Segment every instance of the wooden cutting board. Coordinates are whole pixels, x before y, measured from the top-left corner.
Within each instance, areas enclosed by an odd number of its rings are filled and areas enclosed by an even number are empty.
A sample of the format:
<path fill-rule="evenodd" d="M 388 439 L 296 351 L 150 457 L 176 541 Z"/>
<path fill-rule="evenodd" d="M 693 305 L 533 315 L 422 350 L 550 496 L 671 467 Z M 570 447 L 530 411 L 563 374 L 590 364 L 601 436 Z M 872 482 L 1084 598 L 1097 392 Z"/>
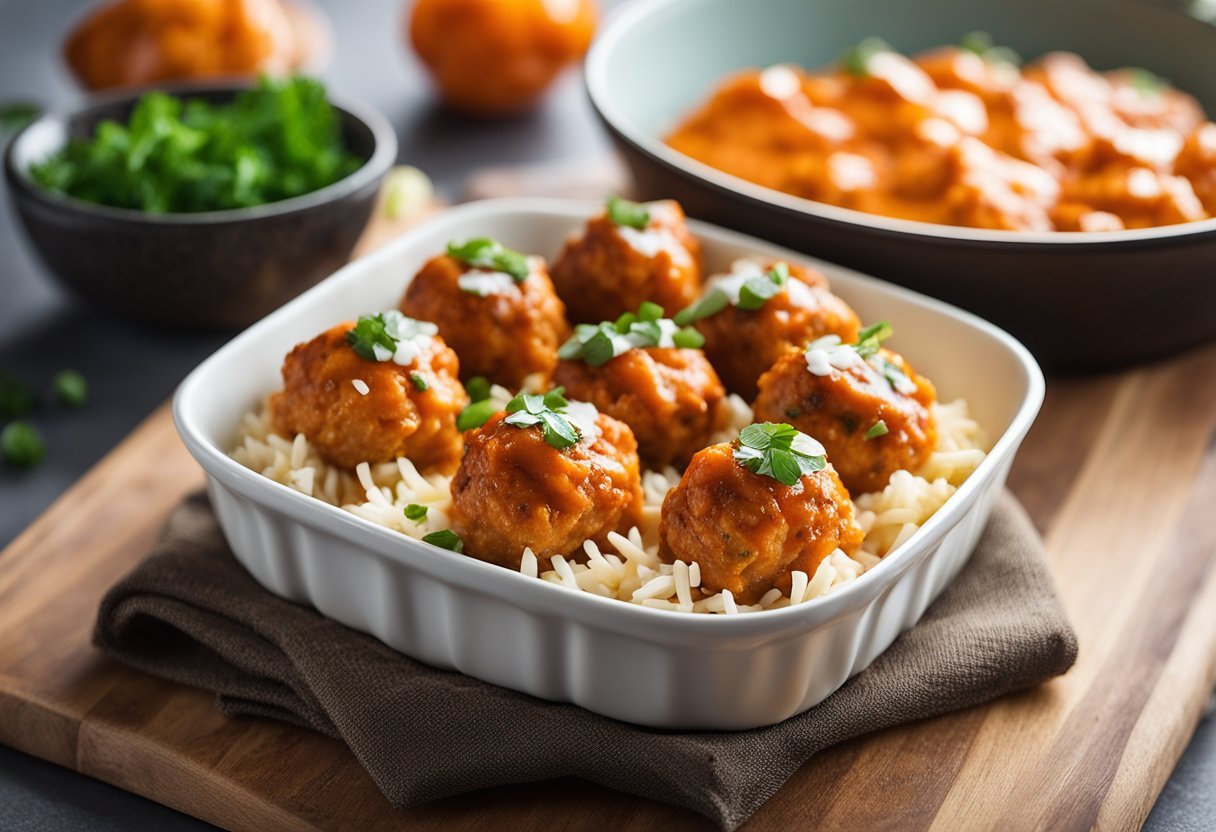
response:
<path fill-rule="evenodd" d="M 755 816 L 746 829 L 1117 829 L 1139 828 L 1190 737 L 1216 676 L 1216 349 L 1212 346 L 1161 364 L 1103 377 L 1051 381 L 1043 411 L 1014 467 L 1011 484 L 1045 536 L 1054 573 L 1081 642 L 1080 660 L 1067 677 L 982 707 L 853 740 L 816 756 Z M 344 746 L 311 732 L 264 720 L 222 718 L 208 695 L 126 669 L 98 655 L 89 642 L 100 595 L 150 548 L 172 506 L 204 478 L 175 435 L 167 407 L 161 407 L 0 555 L 0 742 L 234 830 L 327 829 L 588 829 L 709 828 L 705 820 L 691 813 L 574 780 L 490 790 L 408 811 L 392 810 Z M 369 237 L 381 241 L 397 230 L 380 222 Z"/>

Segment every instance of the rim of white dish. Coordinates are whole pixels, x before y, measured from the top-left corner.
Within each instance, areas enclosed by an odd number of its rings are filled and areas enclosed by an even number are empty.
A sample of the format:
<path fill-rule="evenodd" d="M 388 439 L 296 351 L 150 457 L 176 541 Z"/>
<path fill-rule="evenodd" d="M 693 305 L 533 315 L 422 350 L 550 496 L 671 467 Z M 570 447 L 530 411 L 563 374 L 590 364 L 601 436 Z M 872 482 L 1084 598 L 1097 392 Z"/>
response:
<path fill-rule="evenodd" d="M 1009 245 L 1041 245 L 1060 246 L 1134 244 L 1216 232 L 1216 217 L 1185 223 L 1141 229 L 1096 232 L 995 230 L 946 225 L 888 217 L 819 202 L 772 189 L 724 172 L 677 151 L 640 128 L 616 105 L 606 67 L 611 54 L 642 18 L 653 19 L 679 5 L 700 5 L 717 0 L 630 0 L 610 18 L 593 43 L 585 62 L 585 83 L 593 105 L 611 129 L 636 149 L 662 165 L 696 177 L 716 188 L 759 204 L 835 222 L 912 236 Z M 1177 10 L 1162 6 L 1163 10 L 1179 14 Z M 697 102 L 687 102 L 687 107 L 694 107 Z M 1197 25 L 1207 25 L 1189 17 Z"/>
<path fill-rule="evenodd" d="M 835 264 L 829 268 L 967 324 L 1012 352 L 1026 377 L 1026 393 L 1009 424 L 978 467 L 939 510 L 924 523 L 909 540 L 865 573 L 869 580 L 855 580 L 830 593 L 793 606 L 734 615 L 702 615 L 661 610 L 557 586 L 481 560 L 430 546 L 282 485 L 238 463 L 210 439 L 195 419 L 192 402 L 200 395 L 209 367 L 222 355 L 243 351 L 264 329 L 296 314 L 297 307 L 308 305 L 314 293 L 338 293 L 374 263 L 393 260 L 435 225 L 458 223 L 468 218 L 505 213 L 557 214 L 579 222 L 602 209 L 602 202 L 519 197 L 483 200 L 456 206 L 409 230 L 394 241 L 342 267 L 330 277 L 240 333 L 194 369 L 179 386 L 173 398 L 173 416 L 180 437 L 209 474 L 248 501 L 251 490 L 260 493 L 259 503 L 273 503 L 273 510 L 313 526 L 321 519 L 340 528 L 346 539 L 368 547 L 384 558 L 409 559 L 410 566 L 438 579 L 482 592 L 507 594 L 521 607 L 578 616 L 599 609 L 619 631 L 646 636 L 658 621 L 669 635 L 705 633 L 707 628 L 740 636 L 784 630 L 798 631 L 836 619 L 869 604 L 924 557 L 931 556 L 942 539 L 973 507 L 993 470 L 1011 460 L 1041 407 L 1045 386 L 1043 374 L 1028 350 L 1011 335 L 977 316 L 946 303 Z M 824 262 L 769 242 L 695 219 L 688 224 L 695 235 L 714 237 L 778 257 L 793 257 L 815 264 Z"/>

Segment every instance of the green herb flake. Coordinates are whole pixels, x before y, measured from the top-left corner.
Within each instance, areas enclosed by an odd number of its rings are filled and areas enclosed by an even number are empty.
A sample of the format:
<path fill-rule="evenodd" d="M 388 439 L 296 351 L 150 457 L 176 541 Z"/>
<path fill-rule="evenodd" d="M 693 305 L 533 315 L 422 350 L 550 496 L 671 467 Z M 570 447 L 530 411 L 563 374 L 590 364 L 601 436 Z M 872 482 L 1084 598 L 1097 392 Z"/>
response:
<path fill-rule="evenodd" d="M 420 372 L 414 371 L 409 374 L 409 379 L 413 387 L 420 392 L 424 392 L 428 390 L 430 386 L 427 380 Z"/>
<path fill-rule="evenodd" d="M 508 424 L 521 428 L 540 426 L 544 440 L 552 447 L 561 450 L 572 446 L 578 442 L 581 437 L 581 432 L 569 419 L 566 413 L 568 402 L 564 397 L 564 388 L 558 387 L 544 395 L 519 393 L 509 402 L 506 408 L 508 415 L 504 421 Z"/>
<path fill-rule="evenodd" d="M 610 219 L 617 225 L 642 230 L 646 229 L 650 223 L 651 217 L 649 210 L 645 204 L 630 201 L 612 195 L 607 202 L 607 213 Z"/>
<path fill-rule="evenodd" d="M 889 434 L 889 430 L 884 420 L 879 419 L 865 432 L 864 437 L 866 441 Z"/>
<path fill-rule="evenodd" d="M 868 37 L 841 53 L 839 60 L 842 69 L 847 73 L 856 77 L 864 77 L 869 75 L 869 64 L 873 57 L 879 53 L 892 51 L 890 46 L 882 39 L 875 37 Z"/>
<path fill-rule="evenodd" d="M 693 327 L 687 326 L 682 328 L 673 334 L 672 339 L 676 347 L 683 349 L 698 349 L 704 346 L 705 341 L 704 336 Z"/>
<path fill-rule="evenodd" d="M 737 307 L 742 310 L 753 311 L 760 308 L 770 299 L 782 291 L 785 284 L 789 278 L 788 265 L 782 262 L 776 264 L 764 274 L 748 278 L 741 287 Z"/>
<path fill-rule="evenodd" d="M 643 302 L 636 313 L 626 312 L 614 321 L 605 321 L 598 324 L 578 324 L 569 339 L 559 348 L 558 357 L 564 360 L 581 360 L 593 367 L 601 366 L 630 350 L 658 347 L 699 348 L 705 341 L 696 330 L 686 326 L 682 327 L 670 319 L 663 318 L 663 309 L 656 303 Z"/>
<path fill-rule="evenodd" d="M 482 427 L 498 410 L 495 405 L 489 398 L 474 402 L 461 410 L 456 419 L 456 426 L 459 431 L 464 432 Z"/>
<path fill-rule="evenodd" d="M 345 147 L 338 112 L 329 104 L 323 85 L 314 79 L 299 76 L 283 79 L 262 78 L 256 87 L 239 93 L 231 103 L 217 104 L 152 91 L 140 97 L 127 123 L 103 120 L 90 138 L 70 142 L 64 149 L 31 168 L 31 176 L 49 191 L 89 202 L 151 213 L 187 213 L 235 209 L 275 202 L 315 191 L 354 173 L 364 162 Z"/>
<path fill-rule="evenodd" d="M 8 465 L 19 468 L 32 468 L 39 464 L 46 455 L 46 446 L 41 436 L 33 426 L 24 421 L 12 421 L 0 433 L 0 454 Z"/>
<path fill-rule="evenodd" d="M 454 532 L 446 529 L 427 534 L 423 536 L 422 541 L 444 549 L 459 553 L 463 551 L 463 540 Z"/>
<path fill-rule="evenodd" d="M 982 31 L 974 31 L 966 34 L 959 41 L 959 48 L 973 53 L 991 64 L 1005 64 L 1015 67 L 1020 66 L 1022 62 L 1020 55 L 1009 47 L 995 45 L 993 38 L 989 33 Z"/>
<path fill-rule="evenodd" d="M 879 351 L 881 344 L 894 333 L 890 323 L 884 320 L 866 327 L 860 331 L 857 340 L 853 346 L 863 359 L 868 359 Z"/>
<path fill-rule="evenodd" d="M 520 283 L 527 279 L 530 273 L 530 269 L 527 256 L 519 252 L 506 248 L 498 241 L 488 238 L 475 238 L 461 243 L 449 242 L 446 253 L 451 257 L 473 267 L 497 271 L 509 274 L 516 283 Z"/>
<path fill-rule="evenodd" d="M 405 518 L 420 525 L 426 518 L 429 510 L 427 506 L 410 503 L 404 509 L 404 514 Z"/>
<path fill-rule="evenodd" d="M 464 385 L 472 403 L 482 402 L 490 398 L 491 386 L 487 378 L 483 376 L 475 376 L 467 380 Z"/>
<path fill-rule="evenodd" d="M 42 111 L 40 106 L 31 102 L 13 101 L 0 104 L 0 134 L 14 134 L 38 118 Z"/>
<path fill-rule="evenodd" d="M 23 416 L 33 409 L 35 401 L 34 395 L 30 387 L 24 382 L 15 376 L 0 371 L 0 418 L 14 418 Z"/>
<path fill-rule="evenodd" d="M 81 408 L 86 404 L 88 397 L 88 386 L 84 377 L 77 371 L 66 369 L 58 372 L 53 378 L 52 384 L 57 397 L 63 403 L 74 408 Z"/>
<path fill-rule="evenodd" d="M 377 345 L 390 354 L 395 352 L 398 342 L 388 331 L 388 325 L 382 312 L 381 314 L 360 316 L 355 327 L 348 331 L 346 337 L 348 342 L 360 357 L 366 360 L 373 361 L 379 360 L 375 349 Z"/>
<path fill-rule="evenodd" d="M 675 315 L 673 319 L 678 326 L 685 326 L 718 313 L 731 304 L 728 295 L 715 288 L 708 291 L 699 299 Z"/>
<path fill-rule="evenodd" d="M 1169 82 L 1148 70 L 1137 67 L 1130 67 L 1123 70 L 1129 84 L 1143 97 L 1151 97 L 1158 96 L 1169 87 Z"/>
<path fill-rule="evenodd" d="M 741 429 L 733 454 L 735 459 L 745 468 L 755 474 L 770 477 L 787 486 L 794 486 L 802 476 L 822 470 L 826 465 L 826 455 L 821 444 L 789 425 L 782 423 L 756 423 Z"/>

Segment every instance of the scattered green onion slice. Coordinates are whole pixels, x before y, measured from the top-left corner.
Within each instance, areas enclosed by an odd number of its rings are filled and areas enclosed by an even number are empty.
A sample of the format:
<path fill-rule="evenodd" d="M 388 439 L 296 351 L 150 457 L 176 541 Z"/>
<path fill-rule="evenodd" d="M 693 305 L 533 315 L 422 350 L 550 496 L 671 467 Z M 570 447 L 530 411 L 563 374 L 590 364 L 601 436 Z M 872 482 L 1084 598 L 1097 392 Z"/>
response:
<path fill-rule="evenodd" d="M 657 303 L 643 302 L 636 313 L 625 312 L 615 322 L 605 321 L 595 325 L 581 324 L 576 326 L 573 334 L 559 350 L 557 355 L 564 360 L 580 360 L 597 367 L 630 350 L 657 347 L 699 348 L 704 342 L 703 336 L 690 327 L 681 327 L 672 320 L 663 318 L 663 309 Z"/>
<path fill-rule="evenodd" d="M 7 373 L 0 373 L 0 418 L 13 418 L 23 416 L 32 410 L 34 405 L 34 396 L 30 386 L 18 378 Z"/>
<path fill-rule="evenodd" d="M 0 453 L 6 463 L 13 467 L 32 468 L 41 462 L 46 454 L 46 446 L 41 436 L 33 426 L 24 421 L 12 421 L 0 433 Z"/>
<path fill-rule="evenodd" d="M 884 420 L 879 419 L 868 429 L 864 435 L 864 440 L 870 440 L 888 434 L 889 430 Z"/>
<path fill-rule="evenodd" d="M 508 424 L 521 428 L 540 426 L 544 440 L 552 447 L 560 450 L 570 447 L 578 442 L 581 437 L 581 432 L 565 413 L 569 402 L 564 398 L 564 388 L 558 387 L 544 395 L 536 394 L 519 393 L 508 403 L 506 410 L 509 414 L 504 421 Z"/>
<path fill-rule="evenodd" d="M 1015 51 L 1008 47 L 996 45 L 992 37 L 988 32 L 980 31 L 974 31 L 966 34 L 959 40 L 959 47 L 980 57 L 990 64 L 1006 64 L 1016 67 L 1021 65 L 1022 61 L 1020 55 Z"/>
<path fill-rule="evenodd" d="M 424 392 L 428 390 L 430 385 L 424 376 L 420 372 L 414 371 L 409 374 L 409 379 L 413 387 L 420 392 Z"/>
<path fill-rule="evenodd" d="M 66 369 L 57 373 L 53 378 L 52 384 L 56 394 L 60 401 L 73 408 L 81 408 L 86 404 L 88 396 L 88 385 L 83 376 L 77 371 Z"/>
<path fill-rule="evenodd" d="M 456 426 L 459 431 L 464 432 L 482 427 L 498 410 L 494 403 L 489 398 L 474 402 L 461 410 L 456 419 Z"/>
<path fill-rule="evenodd" d="M 697 321 L 718 313 L 730 305 L 730 299 L 726 294 L 717 289 L 711 289 L 695 302 L 676 314 L 673 319 L 678 326 L 687 326 Z"/>
<path fill-rule="evenodd" d="M 423 536 L 422 541 L 444 549 L 459 553 L 463 551 L 463 540 L 454 532 L 446 529 L 427 534 Z"/>
<path fill-rule="evenodd" d="M 465 389 L 471 400 L 474 403 L 480 402 L 489 399 L 491 386 L 487 378 L 483 376 L 474 376 L 465 383 Z"/>
<path fill-rule="evenodd" d="M 780 292 L 789 278 L 789 272 L 788 265 L 783 262 L 778 262 L 764 274 L 748 278 L 741 287 L 737 307 L 742 310 L 753 311 L 761 307 L 770 299 Z"/>
<path fill-rule="evenodd" d="M 874 355 L 879 351 L 881 343 L 893 334 L 893 330 L 889 322 L 883 320 L 864 328 L 860 331 L 854 347 L 861 357 L 867 359 Z"/>
<path fill-rule="evenodd" d="M 649 210 L 646 205 L 613 196 L 607 200 L 607 214 L 616 225 L 629 227 L 639 230 L 647 229 L 651 218 Z"/>
<path fill-rule="evenodd" d="M 1127 76 L 1129 84 L 1141 95 L 1145 97 L 1152 97 L 1160 94 L 1169 86 L 1169 82 L 1148 70 L 1137 67 L 1130 67 L 1122 70 Z"/>
<path fill-rule="evenodd" d="M 744 468 L 758 475 L 768 476 L 787 486 L 794 486 L 802 476 L 822 470 L 826 465 L 825 451 L 820 443 L 790 425 L 782 423 L 755 423 L 741 430 L 733 453 L 734 457 Z"/>
<path fill-rule="evenodd" d="M 490 269 L 508 274 L 518 283 L 525 281 L 530 273 L 527 255 L 507 248 L 497 241 L 489 238 L 477 238 L 460 243 L 450 242 L 447 247 L 447 254 L 453 258 L 477 268 Z"/>
<path fill-rule="evenodd" d="M 427 516 L 429 510 L 427 506 L 410 503 L 404 509 L 404 514 L 405 518 L 419 524 L 423 522 Z"/>
<path fill-rule="evenodd" d="M 839 61 L 843 70 L 852 76 L 863 77 L 869 75 L 869 63 L 874 56 L 882 52 L 892 51 L 890 46 L 882 39 L 875 37 L 868 37 L 842 52 Z"/>

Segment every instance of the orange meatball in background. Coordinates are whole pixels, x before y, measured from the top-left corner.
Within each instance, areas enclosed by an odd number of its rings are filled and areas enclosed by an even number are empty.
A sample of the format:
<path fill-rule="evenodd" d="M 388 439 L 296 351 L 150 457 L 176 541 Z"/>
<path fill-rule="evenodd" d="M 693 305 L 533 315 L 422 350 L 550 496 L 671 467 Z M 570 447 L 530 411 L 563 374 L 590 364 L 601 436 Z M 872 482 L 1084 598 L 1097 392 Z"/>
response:
<path fill-rule="evenodd" d="M 440 334 L 459 356 L 461 379 L 481 376 L 513 390 L 520 388 L 527 376 L 538 373 L 547 377 L 557 363 L 557 349 L 569 334 L 563 303 L 557 296 L 541 257 L 528 258 L 528 276 L 520 282 L 499 271 L 471 266 L 448 255 L 439 255 L 426 262 L 406 289 L 399 309 L 407 316 L 436 323 Z"/>
<path fill-rule="evenodd" d="M 789 264 L 789 279 L 780 291 L 755 310 L 742 309 L 733 304 L 695 323 L 696 329 L 705 337 L 704 351 L 728 390 L 750 401 L 756 395 L 757 381 L 776 361 L 788 352 L 800 350 L 809 342 L 824 335 L 835 334 L 847 343 L 856 339 L 860 326 L 856 313 L 842 300 L 831 292 L 825 277 L 810 268 Z M 733 265 L 731 273 L 708 283 L 707 290 L 721 287 L 737 299 L 738 286 L 727 290 L 727 284 L 738 284 L 745 277 L 762 274 L 778 264 L 763 265 L 742 259 Z"/>
<path fill-rule="evenodd" d="M 647 468 L 660 469 L 669 465 L 684 466 L 693 455 L 707 444 L 713 434 L 724 427 L 729 415 L 725 406 L 725 391 L 715 371 L 700 350 L 659 347 L 631 349 L 597 367 L 577 359 L 559 361 L 553 376 L 554 384 L 563 386 L 569 398 L 594 404 L 598 410 L 627 424 L 635 436 L 641 461 Z"/>
<path fill-rule="evenodd" d="M 544 570 L 552 556 L 578 553 L 586 539 L 605 544 L 608 532 L 625 532 L 640 522 L 643 499 L 636 442 L 627 425 L 603 414 L 594 414 L 593 429 L 583 429 L 583 438 L 567 449 L 558 449 L 547 443 L 539 427 L 518 427 L 505 422 L 506 414 L 500 413 L 466 435 L 466 452 L 452 483 L 452 527 L 464 543 L 464 552 L 476 558 L 519 570 L 523 548 L 530 547 Z"/>
<path fill-rule="evenodd" d="M 557 292 L 565 303 L 570 320 L 575 323 L 596 323 L 635 310 L 645 301 L 657 303 L 669 316 L 696 299 L 701 290 L 700 245 L 688 229 L 682 208 L 674 200 L 641 204 L 647 215 L 645 226 L 641 228 L 616 223 L 608 211 L 589 220 L 582 232 L 568 240 L 553 264 L 551 273 Z"/>
<path fill-rule="evenodd" d="M 283 74 L 299 67 L 317 52 L 326 49 L 325 34 L 309 14 L 277 0 L 121 0 L 101 6 L 72 31 L 65 45 L 65 56 L 75 75 L 86 88 L 95 89 L 144 85 L 171 79 L 192 79 L 236 75 Z"/>
<path fill-rule="evenodd" d="M 825 344 L 821 348 L 813 343 L 807 352 L 791 352 L 778 361 L 759 381 L 759 394 L 753 407 L 757 421 L 785 422 L 821 442 L 845 486 L 854 494 L 878 491 L 886 486 L 892 473 L 901 469 L 915 472 L 926 463 L 936 444 L 936 428 L 930 407 L 937 397 L 932 383 L 916 373 L 901 356 L 885 349 L 865 360 L 850 346 Z"/>
<path fill-rule="evenodd" d="M 596 5 L 589 0 L 417 0 L 410 15 L 408 36 L 416 52 L 430 72 L 448 105 L 473 115 L 500 116 L 521 112 L 534 105 L 557 75 L 570 64 L 581 58 L 589 46 L 596 26 Z"/>
<path fill-rule="evenodd" d="M 750 471 L 736 460 L 732 444 L 717 444 L 701 450 L 692 459 L 679 483 L 664 499 L 660 528 L 660 556 L 667 562 L 678 560 L 699 564 L 702 590 L 709 594 L 728 589 L 739 603 L 754 604 L 772 587 L 789 592 L 792 571 L 800 570 L 812 577 L 821 561 L 838 548 L 850 555 L 860 547 L 864 534 L 856 522 L 850 497 L 831 465 L 817 472 L 805 474 L 792 486 Z"/>
<path fill-rule="evenodd" d="M 376 463 L 407 456 L 419 469 L 435 468 L 449 474 L 459 462 L 463 443 L 454 421 L 469 399 L 458 379 L 458 358 L 439 336 L 421 336 L 412 340 L 417 348 L 414 359 L 403 365 L 391 360 L 368 360 L 359 355 L 346 337 L 356 324 L 348 322 L 335 326 L 310 341 L 298 345 L 286 356 L 282 369 L 284 388 L 270 397 L 270 409 L 276 431 L 290 437 L 302 432 L 326 460 L 340 468 L 353 469 L 361 462 Z"/>

